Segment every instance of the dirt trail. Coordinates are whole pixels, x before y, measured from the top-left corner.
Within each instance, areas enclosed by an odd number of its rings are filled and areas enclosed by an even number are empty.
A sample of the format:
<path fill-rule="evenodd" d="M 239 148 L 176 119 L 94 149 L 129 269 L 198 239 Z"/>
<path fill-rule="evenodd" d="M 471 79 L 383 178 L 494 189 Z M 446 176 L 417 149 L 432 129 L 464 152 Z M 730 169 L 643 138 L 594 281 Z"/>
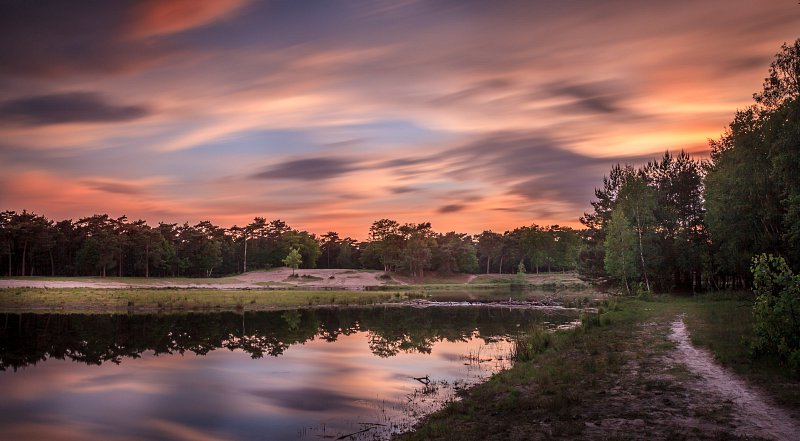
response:
<path fill-rule="evenodd" d="M 688 332 L 682 317 L 671 323 L 672 333 L 670 337 L 677 345 L 676 361 L 685 364 L 691 372 L 698 376 L 697 382 L 692 386 L 701 394 L 712 394 L 722 401 L 731 402 L 733 423 L 736 435 L 747 437 L 757 437 L 778 440 L 800 440 L 800 426 L 788 412 L 774 405 L 758 391 L 752 388 L 719 365 L 707 351 L 692 346 Z"/>

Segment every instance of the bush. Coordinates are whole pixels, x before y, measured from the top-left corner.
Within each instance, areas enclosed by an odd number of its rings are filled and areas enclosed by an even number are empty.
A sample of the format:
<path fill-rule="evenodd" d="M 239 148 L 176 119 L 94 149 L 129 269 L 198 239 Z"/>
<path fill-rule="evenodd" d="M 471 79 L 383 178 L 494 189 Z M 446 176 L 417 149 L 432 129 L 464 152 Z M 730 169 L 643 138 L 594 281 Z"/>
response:
<path fill-rule="evenodd" d="M 754 355 L 774 355 L 796 375 L 800 372 L 800 275 L 794 275 L 783 258 L 764 254 L 753 258 L 751 269 L 754 278 L 753 289 L 757 297 L 753 308 L 754 324 L 754 336 L 750 346 Z"/>

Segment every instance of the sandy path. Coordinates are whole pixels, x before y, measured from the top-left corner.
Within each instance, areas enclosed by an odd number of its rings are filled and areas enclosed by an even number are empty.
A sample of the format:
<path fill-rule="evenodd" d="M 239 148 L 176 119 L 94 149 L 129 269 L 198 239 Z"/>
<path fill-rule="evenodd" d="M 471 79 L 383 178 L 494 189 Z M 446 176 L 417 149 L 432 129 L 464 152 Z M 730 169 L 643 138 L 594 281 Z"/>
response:
<path fill-rule="evenodd" d="M 0 288 L 86 288 L 109 289 L 116 289 L 131 288 L 130 284 L 102 282 L 65 281 L 41 280 L 19 279 L 5 279 L 0 281 Z"/>
<path fill-rule="evenodd" d="M 715 396 L 721 401 L 731 402 L 736 435 L 747 437 L 758 437 L 777 440 L 800 440 L 800 425 L 784 410 L 774 405 L 760 392 L 752 388 L 719 365 L 707 351 L 695 347 L 691 344 L 685 324 L 682 317 L 671 324 L 671 339 L 677 343 L 676 361 L 685 364 L 691 372 L 698 376 L 698 382 L 695 386 L 698 393 L 709 393 Z"/>

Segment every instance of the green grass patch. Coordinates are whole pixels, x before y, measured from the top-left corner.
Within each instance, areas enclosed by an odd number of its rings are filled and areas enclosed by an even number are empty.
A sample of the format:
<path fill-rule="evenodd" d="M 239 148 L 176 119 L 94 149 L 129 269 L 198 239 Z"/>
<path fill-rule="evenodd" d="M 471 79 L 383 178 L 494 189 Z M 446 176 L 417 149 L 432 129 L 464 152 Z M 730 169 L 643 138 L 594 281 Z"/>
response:
<path fill-rule="evenodd" d="M 102 312 L 172 310 L 245 310 L 303 307 L 325 305 L 365 305 L 377 303 L 406 301 L 410 298 L 408 293 L 386 291 L 378 292 L 333 290 L 328 291 L 280 290 L 257 290 L 149 289 L 50 289 L 15 288 L 0 290 L 0 312 Z"/>
<path fill-rule="evenodd" d="M 690 409 L 692 399 L 684 394 L 682 385 L 694 379 L 696 374 L 679 365 L 668 367 L 663 365 L 663 356 L 676 348 L 669 338 L 669 324 L 683 313 L 694 344 L 710 349 L 722 364 L 730 367 L 750 381 L 762 387 L 781 404 L 797 409 L 800 384 L 771 360 L 751 360 L 746 340 L 752 331 L 751 300 L 740 294 L 687 298 L 656 296 L 649 300 L 627 298 L 606 300 L 599 305 L 597 312 L 584 314 L 582 326 L 572 331 L 550 332 L 535 327 L 517 340 L 514 351 L 517 361 L 513 367 L 468 390 L 461 401 L 454 402 L 425 419 L 414 432 L 398 436 L 399 440 L 458 439 L 463 441 L 493 439 L 578 439 L 592 436 L 591 424 L 604 419 L 644 420 L 648 426 L 658 424 L 670 434 L 667 438 L 683 439 L 701 435 L 700 439 L 716 439 L 719 434 L 682 431 L 677 423 L 663 422 L 651 410 L 667 406 Z M 686 410 L 701 418 L 724 426 L 731 413 L 730 406 L 723 403 L 707 403 L 703 407 Z M 620 393 L 630 396 L 613 407 L 608 397 Z M 647 439 L 648 427 L 645 434 L 628 433 L 622 439 Z"/>
<path fill-rule="evenodd" d="M 234 277 L 204 278 L 178 277 L 115 277 L 111 276 L 107 277 L 97 277 L 35 276 L 16 276 L 12 277 L 2 277 L 2 279 L 19 280 L 50 281 L 82 282 L 99 283 L 114 283 L 134 285 L 140 285 L 183 284 L 189 285 L 196 284 L 200 285 L 207 284 L 228 284 L 243 283 L 243 281 Z"/>

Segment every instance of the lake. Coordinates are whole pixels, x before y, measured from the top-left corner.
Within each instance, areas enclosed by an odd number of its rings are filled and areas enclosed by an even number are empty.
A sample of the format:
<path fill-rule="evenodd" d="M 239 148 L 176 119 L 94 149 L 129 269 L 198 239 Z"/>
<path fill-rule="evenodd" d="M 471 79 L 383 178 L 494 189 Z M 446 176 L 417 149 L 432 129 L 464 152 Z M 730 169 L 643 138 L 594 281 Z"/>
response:
<path fill-rule="evenodd" d="M 325 308 L 281 311 L 160 314 L 7 314 L 0 318 L 0 439 L 92 439 L 295 440 L 332 439 L 359 432 L 352 439 L 384 439 L 394 432 L 407 430 L 423 415 L 456 398 L 458 391 L 510 366 L 510 337 L 540 322 L 553 326 L 575 320 L 578 312 L 569 310 L 471 306 L 443 306 L 431 307 L 390 306 L 355 308 Z"/>

